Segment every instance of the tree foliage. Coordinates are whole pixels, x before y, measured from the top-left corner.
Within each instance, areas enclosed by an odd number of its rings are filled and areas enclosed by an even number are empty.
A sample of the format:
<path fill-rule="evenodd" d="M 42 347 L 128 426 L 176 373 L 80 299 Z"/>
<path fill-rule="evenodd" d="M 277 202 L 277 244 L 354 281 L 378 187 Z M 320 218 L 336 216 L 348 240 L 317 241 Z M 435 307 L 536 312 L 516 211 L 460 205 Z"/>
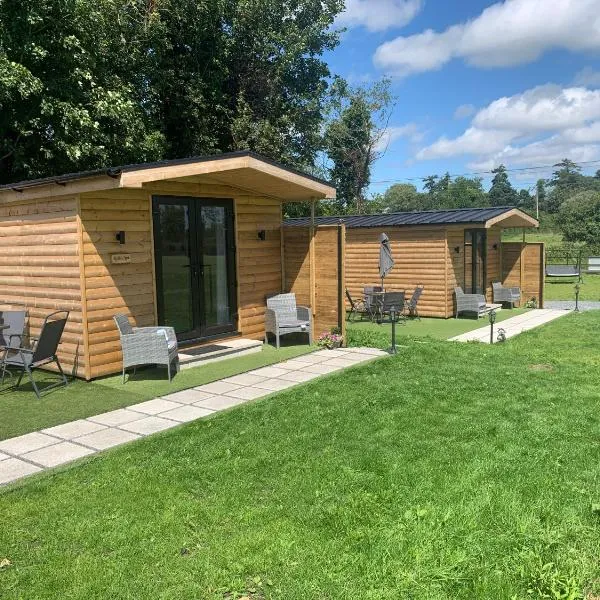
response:
<path fill-rule="evenodd" d="M 185 0 L 0 0 L 0 182 L 147 160 L 251 149 L 296 166 L 312 165 L 318 150 L 330 72 L 321 55 L 338 44 L 338 34 L 331 26 L 344 0 L 216 0 L 209 2 Z"/>
<path fill-rule="evenodd" d="M 600 242 L 600 191 L 587 190 L 578 193 L 564 201 L 561 206 L 557 216 L 557 220 L 566 242 L 581 242 L 591 245 L 598 245 Z"/>
<path fill-rule="evenodd" d="M 488 194 L 489 200 L 491 206 L 516 206 L 519 202 L 519 196 L 517 192 L 510 182 L 506 168 L 504 165 L 499 165 L 497 168 L 492 170 L 493 175 L 492 184 Z"/>

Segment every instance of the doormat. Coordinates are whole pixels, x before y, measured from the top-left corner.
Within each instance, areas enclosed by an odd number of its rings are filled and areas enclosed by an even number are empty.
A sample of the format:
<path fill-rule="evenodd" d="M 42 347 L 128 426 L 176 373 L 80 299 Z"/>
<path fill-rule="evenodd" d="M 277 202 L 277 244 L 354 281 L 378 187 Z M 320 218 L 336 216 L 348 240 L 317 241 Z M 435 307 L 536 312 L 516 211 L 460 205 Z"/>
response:
<path fill-rule="evenodd" d="M 229 350 L 233 349 L 227 346 L 214 344 L 193 348 L 180 348 L 180 353 L 185 355 L 194 356 L 199 356 L 225 350 Z"/>

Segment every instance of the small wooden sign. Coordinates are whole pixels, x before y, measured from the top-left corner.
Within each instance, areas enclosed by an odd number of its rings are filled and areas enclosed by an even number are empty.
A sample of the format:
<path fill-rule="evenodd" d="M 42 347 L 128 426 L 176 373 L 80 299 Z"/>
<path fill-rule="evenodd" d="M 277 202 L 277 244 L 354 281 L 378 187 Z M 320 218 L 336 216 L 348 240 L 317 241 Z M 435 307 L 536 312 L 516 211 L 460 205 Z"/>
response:
<path fill-rule="evenodd" d="M 124 254 L 120 253 L 122 254 L 111 254 L 111 263 L 120 265 L 125 264 L 130 264 L 131 262 L 131 255 L 129 254 Z"/>

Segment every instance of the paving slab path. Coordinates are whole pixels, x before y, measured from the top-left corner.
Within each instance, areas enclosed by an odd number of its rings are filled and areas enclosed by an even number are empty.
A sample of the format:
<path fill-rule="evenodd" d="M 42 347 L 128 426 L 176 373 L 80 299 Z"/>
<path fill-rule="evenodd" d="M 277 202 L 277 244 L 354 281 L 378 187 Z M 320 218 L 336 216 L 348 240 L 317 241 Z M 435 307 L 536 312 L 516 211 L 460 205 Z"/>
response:
<path fill-rule="evenodd" d="M 335 350 L 321 350 L 279 363 L 137 404 L 5 440 L 0 441 L 0 486 L 13 482 L 27 476 L 47 470 L 102 451 L 123 444 L 193 421 L 314 379 L 335 372 L 388 355 L 384 351 L 371 348 L 344 348 Z"/>
<path fill-rule="evenodd" d="M 500 328 L 504 330 L 506 339 L 516 336 L 525 331 L 533 329 L 563 316 L 567 315 L 571 311 L 552 309 L 536 309 L 496 323 L 494 327 L 494 337 L 496 342 Z M 488 322 L 485 326 L 451 338 L 450 341 L 457 341 L 462 342 L 477 341 L 485 343 L 490 343 L 490 326 Z"/>

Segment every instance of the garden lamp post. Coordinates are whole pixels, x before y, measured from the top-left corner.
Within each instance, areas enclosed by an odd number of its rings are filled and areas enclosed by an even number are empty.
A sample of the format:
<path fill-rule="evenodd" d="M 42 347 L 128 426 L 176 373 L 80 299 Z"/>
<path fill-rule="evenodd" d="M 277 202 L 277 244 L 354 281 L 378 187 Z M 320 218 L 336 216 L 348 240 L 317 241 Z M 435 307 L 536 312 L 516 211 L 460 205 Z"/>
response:
<path fill-rule="evenodd" d="M 496 310 L 491 310 L 488 315 L 490 326 L 490 344 L 494 344 L 494 324 L 496 321 Z"/>
<path fill-rule="evenodd" d="M 580 290 L 581 286 L 579 282 L 577 282 L 574 287 L 575 291 L 575 298 L 576 302 L 575 307 L 575 312 L 579 312 L 579 298 Z"/>
<path fill-rule="evenodd" d="M 396 309 L 393 305 L 390 310 L 390 316 L 392 324 L 392 330 L 391 345 L 390 354 L 397 354 L 396 339 Z"/>

